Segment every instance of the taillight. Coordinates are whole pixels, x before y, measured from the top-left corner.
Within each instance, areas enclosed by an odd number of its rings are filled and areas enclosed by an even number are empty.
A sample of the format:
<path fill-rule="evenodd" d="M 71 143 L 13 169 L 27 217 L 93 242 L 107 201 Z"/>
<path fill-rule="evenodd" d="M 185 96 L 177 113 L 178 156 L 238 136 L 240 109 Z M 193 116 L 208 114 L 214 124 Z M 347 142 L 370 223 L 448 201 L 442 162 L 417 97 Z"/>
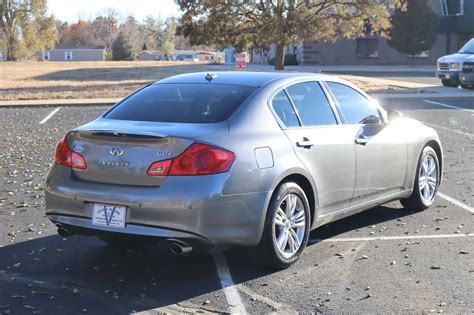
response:
<path fill-rule="evenodd" d="M 205 144 L 196 143 L 192 145 L 176 158 L 152 163 L 147 172 L 148 175 L 160 176 L 173 175 L 203 175 L 221 173 L 229 171 L 236 156 L 232 152 Z"/>
<path fill-rule="evenodd" d="M 148 175 L 159 176 L 164 176 L 168 174 L 169 170 L 172 160 L 164 160 L 166 161 L 161 161 L 152 163 L 148 169 L 147 172 Z"/>
<path fill-rule="evenodd" d="M 54 160 L 56 163 L 74 168 L 83 169 L 87 169 L 87 164 L 85 158 L 79 154 L 71 150 L 68 145 L 66 135 L 63 139 L 58 142 L 55 149 Z"/>

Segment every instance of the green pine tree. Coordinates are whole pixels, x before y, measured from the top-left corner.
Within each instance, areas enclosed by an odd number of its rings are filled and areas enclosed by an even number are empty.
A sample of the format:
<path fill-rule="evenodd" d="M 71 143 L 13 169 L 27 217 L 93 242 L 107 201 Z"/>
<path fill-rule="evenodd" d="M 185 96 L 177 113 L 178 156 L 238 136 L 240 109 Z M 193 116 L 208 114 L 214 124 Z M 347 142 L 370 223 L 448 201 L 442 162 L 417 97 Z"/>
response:
<path fill-rule="evenodd" d="M 126 35 L 122 32 L 120 32 L 118 36 L 114 41 L 112 47 L 112 59 L 115 60 L 125 60 L 130 61 L 135 59 L 135 53 L 131 44 L 129 40 Z"/>
<path fill-rule="evenodd" d="M 437 16 L 428 4 L 426 0 L 407 0 L 405 7 L 397 8 L 392 18 L 392 27 L 388 41 L 389 45 L 401 53 L 411 55 L 417 55 L 428 50 L 433 46 L 437 39 L 436 30 L 438 20 Z"/>

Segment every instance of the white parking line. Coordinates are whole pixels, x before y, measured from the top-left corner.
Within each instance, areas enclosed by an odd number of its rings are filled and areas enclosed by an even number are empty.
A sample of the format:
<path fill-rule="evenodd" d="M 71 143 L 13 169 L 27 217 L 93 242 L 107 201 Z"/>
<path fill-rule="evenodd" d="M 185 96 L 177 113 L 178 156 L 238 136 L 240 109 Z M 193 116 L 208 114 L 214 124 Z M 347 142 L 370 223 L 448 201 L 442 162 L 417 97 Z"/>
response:
<path fill-rule="evenodd" d="M 467 136 L 470 138 L 473 138 L 474 136 L 474 134 L 473 134 L 466 132 L 460 130 L 452 129 L 442 126 L 434 124 L 429 122 L 423 121 L 424 124 L 431 126 L 438 129 L 442 129 L 444 130 L 453 132 L 459 134 Z"/>
<path fill-rule="evenodd" d="M 391 236 L 368 237 L 350 238 L 340 238 L 318 239 L 313 239 L 308 241 L 309 244 L 313 244 L 323 242 L 353 242 L 376 241 L 381 241 L 404 240 L 427 239 L 451 238 L 474 237 L 474 233 L 467 233 L 461 234 L 450 234 L 428 235 L 413 235 Z"/>
<path fill-rule="evenodd" d="M 45 123 L 55 114 L 62 108 L 60 107 L 55 108 L 51 113 L 49 113 L 41 122 L 40 120 L 39 124 L 43 124 Z"/>
<path fill-rule="evenodd" d="M 455 109 L 456 109 L 469 112 L 474 113 L 474 110 L 467 109 L 446 104 L 432 101 L 428 100 L 422 100 L 425 102 L 433 104 L 450 108 Z"/>
<path fill-rule="evenodd" d="M 462 208 L 472 213 L 474 213 L 474 208 L 466 204 L 451 197 L 443 193 L 439 192 L 438 191 L 437 195 L 442 198 L 456 205 L 457 206 Z"/>
<path fill-rule="evenodd" d="M 224 256 L 221 252 L 216 252 L 212 254 L 214 261 L 223 291 L 231 314 L 247 314 L 246 308 L 242 302 L 241 298 L 238 291 L 233 282 L 226 260 Z"/>

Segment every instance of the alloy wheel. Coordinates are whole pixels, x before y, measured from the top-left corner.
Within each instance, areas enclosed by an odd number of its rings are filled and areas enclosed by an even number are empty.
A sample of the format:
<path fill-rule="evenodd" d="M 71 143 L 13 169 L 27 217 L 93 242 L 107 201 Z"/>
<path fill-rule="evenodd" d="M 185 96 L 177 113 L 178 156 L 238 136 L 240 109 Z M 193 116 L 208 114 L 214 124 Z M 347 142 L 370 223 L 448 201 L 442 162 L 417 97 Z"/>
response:
<path fill-rule="evenodd" d="M 435 196 L 437 188 L 438 182 L 438 170 L 433 156 L 427 153 L 423 158 L 419 172 L 419 188 L 421 197 L 424 201 L 428 203 L 432 201 Z"/>
<path fill-rule="evenodd" d="M 306 217 L 304 205 L 300 197 L 296 194 L 290 193 L 283 198 L 278 207 L 273 221 L 274 233 L 274 240 L 276 247 L 282 256 L 288 259 L 299 251 L 304 239 L 306 226 Z"/>

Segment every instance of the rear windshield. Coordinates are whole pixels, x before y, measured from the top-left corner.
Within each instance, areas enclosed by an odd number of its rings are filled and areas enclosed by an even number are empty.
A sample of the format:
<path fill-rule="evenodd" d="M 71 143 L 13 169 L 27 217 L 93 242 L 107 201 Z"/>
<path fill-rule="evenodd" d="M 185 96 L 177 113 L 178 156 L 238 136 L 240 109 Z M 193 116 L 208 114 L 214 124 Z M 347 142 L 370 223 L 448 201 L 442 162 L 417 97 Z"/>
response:
<path fill-rule="evenodd" d="M 235 85 L 213 84 L 155 84 L 147 87 L 136 93 L 108 112 L 104 117 L 111 119 L 163 122 L 196 123 L 206 123 L 219 122 L 227 119 L 236 109 L 255 89 L 254 87 Z"/>

